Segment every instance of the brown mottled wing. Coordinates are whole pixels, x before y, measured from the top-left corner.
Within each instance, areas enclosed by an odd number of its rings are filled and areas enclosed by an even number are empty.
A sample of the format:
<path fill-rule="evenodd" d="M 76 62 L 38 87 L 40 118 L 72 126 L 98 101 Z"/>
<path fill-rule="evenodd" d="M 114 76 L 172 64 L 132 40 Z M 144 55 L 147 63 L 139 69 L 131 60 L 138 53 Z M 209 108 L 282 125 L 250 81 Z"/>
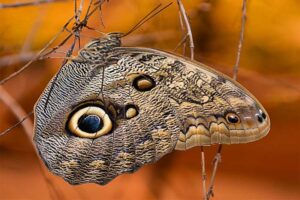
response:
<path fill-rule="evenodd" d="M 133 172 L 145 164 L 154 162 L 175 149 L 185 150 L 195 146 L 209 145 L 217 143 L 226 144 L 242 143 L 254 141 L 266 135 L 270 127 L 270 123 L 266 112 L 253 96 L 238 84 L 227 77 L 199 63 L 194 63 L 177 56 L 156 50 L 141 48 L 121 48 L 115 35 L 111 34 L 108 38 L 109 42 L 103 40 L 91 42 L 81 51 L 76 59 L 63 66 L 54 84 L 51 80 L 35 106 L 35 142 L 42 158 L 50 171 L 62 177 L 71 184 L 92 183 L 105 184 L 122 173 Z M 100 110 L 101 118 L 109 121 L 112 125 L 98 123 L 94 132 L 87 133 L 94 124 L 82 135 L 87 126 L 81 126 L 84 120 L 96 120 L 95 115 Z M 109 127 L 104 134 L 100 130 L 104 127 Z M 227 120 L 238 119 L 233 124 Z M 73 121 L 74 115 L 77 120 Z"/>
<path fill-rule="evenodd" d="M 137 71 L 126 63 L 122 56 L 100 65 L 74 61 L 68 63 L 62 67 L 61 73 L 57 74 L 57 80 L 50 94 L 49 91 L 54 81 L 50 82 L 35 106 L 35 142 L 42 158 L 50 171 L 62 177 L 71 184 L 78 184 L 92 182 L 100 184 L 105 184 L 120 174 L 127 172 L 133 172 L 145 164 L 154 162 L 174 149 L 178 138 L 181 126 L 177 119 L 177 115 L 168 98 L 169 93 L 165 92 L 165 86 L 159 84 L 150 91 L 144 92 L 137 91 L 132 85 L 131 74 L 142 73 L 145 66 L 141 66 L 138 62 L 131 64 L 141 69 Z M 114 123 L 113 130 L 109 133 L 93 139 L 79 137 L 71 133 L 67 128 L 68 120 L 73 111 L 87 103 L 100 102 L 104 107 L 109 104 L 113 106 L 117 114 L 111 118 Z M 126 120 L 124 108 L 128 104 L 134 104 L 138 109 L 138 116 Z M 158 82 L 158 77 L 153 78 Z M 148 72 L 147 68 L 144 72 Z"/>

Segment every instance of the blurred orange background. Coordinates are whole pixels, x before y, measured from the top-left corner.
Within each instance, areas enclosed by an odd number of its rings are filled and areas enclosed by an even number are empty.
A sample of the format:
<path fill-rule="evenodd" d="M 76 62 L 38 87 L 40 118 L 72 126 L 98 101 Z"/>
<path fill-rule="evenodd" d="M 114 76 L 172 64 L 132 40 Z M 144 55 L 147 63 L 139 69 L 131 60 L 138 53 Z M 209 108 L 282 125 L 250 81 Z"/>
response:
<path fill-rule="evenodd" d="M 300 2 L 296 0 L 283 1 L 277 0 L 265 0 L 261 1 L 247 1 L 247 16 L 244 45 L 242 51 L 238 80 L 260 100 L 270 115 L 272 127 L 268 136 L 260 141 L 248 144 L 224 146 L 222 156 L 222 162 L 217 173 L 214 199 L 277 200 L 285 199 L 292 200 L 300 199 L 300 65 Z M 0 137 L 0 199 L 167 199 L 201 199 L 201 180 L 200 147 L 183 152 L 176 151 L 166 156 L 156 163 L 145 166 L 134 174 L 121 175 L 106 186 L 91 184 L 72 186 L 48 172 L 48 183 L 42 175 L 40 164 L 32 146 L 20 125 L 5 136 Z M 22 66 L 23 62 L 16 62 L 14 55 L 36 52 L 44 47 L 47 42 L 56 34 L 73 14 L 74 6 L 72 1 L 62 2 L 19 8 L 0 9 L 0 78 L 2 79 Z M 236 56 L 240 30 L 242 1 L 225 0 L 221 1 L 183 1 L 190 19 L 196 48 L 195 59 L 231 76 Z M 138 30 L 124 39 L 123 44 L 129 46 L 144 46 L 172 51 L 182 38 L 176 1 L 173 5 L 146 23 Z M 104 26 L 100 22 L 99 13 L 89 20 L 89 25 L 103 32 L 118 31 L 126 32 L 159 3 L 167 4 L 172 0 L 121 0 L 123 1 L 112 0 L 102 6 Z M 50 79 L 59 68 L 61 60 L 57 58 L 36 62 L 27 70 L 4 85 L 4 89 L 29 113 L 32 109 L 33 105 Z M 17 122 L 17 120 L 6 105 L 0 102 L 0 130 L 4 130 Z M 216 146 L 205 148 L 207 161 L 206 166 L 210 176 L 212 167 L 211 162 L 216 151 Z M 82 45 L 100 34 L 94 31 L 85 31 L 82 35 Z M 69 43 L 60 49 L 66 52 Z M 49 185 L 55 188 L 56 193 L 49 189 Z M 17 1 L 2 1 L 0 3 L 9 3 Z M 84 4 L 85 8 L 89 1 Z M 58 38 L 63 39 L 63 35 Z"/>

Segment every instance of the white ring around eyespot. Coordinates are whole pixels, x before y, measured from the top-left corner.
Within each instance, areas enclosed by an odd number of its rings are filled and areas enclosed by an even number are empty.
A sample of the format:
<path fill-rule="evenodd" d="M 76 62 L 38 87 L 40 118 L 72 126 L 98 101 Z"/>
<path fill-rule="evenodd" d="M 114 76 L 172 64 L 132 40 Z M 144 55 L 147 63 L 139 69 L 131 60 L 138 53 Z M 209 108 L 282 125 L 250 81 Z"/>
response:
<path fill-rule="evenodd" d="M 93 106 L 88 106 L 90 107 L 86 107 L 79 110 L 72 116 L 68 123 L 68 127 L 71 132 L 76 135 L 80 137 L 87 138 L 91 138 L 91 139 L 99 137 L 99 136 L 107 134 L 112 128 L 112 122 L 109 117 L 104 110 L 99 107 Z M 83 116 L 84 115 L 96 115 L 100 117 L 103 121 L 103 127 L 98 131 L 94 133 L 88 133 L 81 130 L 80 129 L 78 126 L 78 122 L 81 116 Z"/>

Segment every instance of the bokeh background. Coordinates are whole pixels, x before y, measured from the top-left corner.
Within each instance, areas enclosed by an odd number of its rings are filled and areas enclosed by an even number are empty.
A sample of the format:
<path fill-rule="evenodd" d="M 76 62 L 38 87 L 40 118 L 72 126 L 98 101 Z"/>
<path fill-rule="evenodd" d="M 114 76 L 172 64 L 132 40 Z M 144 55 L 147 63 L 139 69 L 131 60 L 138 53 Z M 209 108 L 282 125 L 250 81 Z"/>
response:
<path fill-rule="evenodd" d="M 258 1 L 250 0 L 247 5 L 247 18 L 244 43 L 238 80 L 260 100 L 270 115 L 272 126 L 269 135 L 260 141 L 248 144 L 224 146 L 222 156 L 222 162 L 218 171 L 215 186 L 215 199 L 276 200 L 293 200 L 300 199 L 300 42 L 300 1 L 262 0 Z M 166 156 L 156 163 L 145 166 L 134 174 L 120 176 L 105 186 L 90 184 L 71 186 L 58 177 L 47 172 L 47 182 L 42 174 L 40 164 L 33 147 L 20 125 L 5 136 L 0 137 L 0 199 L 154 199 L 201 199 L 201 178 L 200 149 L 196 148 L 183 152 L 176 151 Z M 1 79 L 20 68 L 34 53 L 41 49 L 62 27 L 73 14 L 74 8 L 71 0 L 61 2 L 21 8 L 0 9 L 0 75 Z M 195 59 L 231 76 L 236 55 L 240 29 L 242 0 L 203 1 L 197 0 L 183 0 L 190 18 L 196 46 Z M 182 36 L 176 2 L 173 5 L 142 26 L 139 30 L 123 39 L 124 45 L 133 46 L 144 46 L 173 51 Z M 147 0 L 112 0 L 102 6 L 104 26 L 100 22 L 99 13 L 89 20 L 89 25 L 103 32 L 118 31 L 126 32 L 159 3 L 167 4 L 171 1 Z M 31 112 L 33 106 L 46 84 L 59 68 L 61 59 L 54 58 L 34 63 L 30 68 L 17 77 L 2 86 L 27 112 Z M 0 130 L 4 130 L 18 121 L 7 106 L 0 101 Z M 207 161 L 206 166 L 210 176 L 212 166 L 211 163 L 217 146 L 205 148 Z M 82 45 L 92 38 L 101 36 L 96 31 L 85 31 L 82 36 Z M 1 0 L 1 3 L 10 3 L 15 1 Z M 66 51 L 67 46 L 63 46 L 60 51 Z M 55 188 L 55 196 L 49 185 Z"/>

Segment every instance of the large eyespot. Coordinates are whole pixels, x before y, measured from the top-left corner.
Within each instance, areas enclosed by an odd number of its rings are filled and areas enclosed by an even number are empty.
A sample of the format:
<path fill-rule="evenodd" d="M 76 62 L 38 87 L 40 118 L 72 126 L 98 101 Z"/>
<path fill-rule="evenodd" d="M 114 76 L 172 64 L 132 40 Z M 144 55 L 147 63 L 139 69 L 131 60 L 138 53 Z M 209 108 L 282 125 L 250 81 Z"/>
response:
<path fill-rule="evenodd" d="M 135 105 L 129 104 L 125 106 L 125 117 L 128 119 L 130 119 L 138 115 L 139 111 L 138 113 L 138 109 Z"/>
<path fill-rule="evenodd" d="M 82 108 L 77 111 L 73 114 L 68 122 L 67 126 L 70 132 L 80 137 L 87 138 L 96 138 L 102 135 L 109 133 L 112 129 L 113 125 L 111 120 L 109 116 L 102 108 L 95 106 L 89 106 Z"/>
<path fill-rule="evenodd" d="M 226 113 L 226 118 L 227 122 L 232 123 L 232 124 L 239 123 L 240 122 L 240 118 L 234 113 L 228 113 L 227 115 Z"/>
<path fill-rule="evenodd" d="M 132 85 L 133 83 L 134 88 L 139 91 L 148 91 L 155 87 L 155 85 L 156 85 L 154 80 L 150 76 L 143 74 L 138 76 L 134 79 Z"/>

